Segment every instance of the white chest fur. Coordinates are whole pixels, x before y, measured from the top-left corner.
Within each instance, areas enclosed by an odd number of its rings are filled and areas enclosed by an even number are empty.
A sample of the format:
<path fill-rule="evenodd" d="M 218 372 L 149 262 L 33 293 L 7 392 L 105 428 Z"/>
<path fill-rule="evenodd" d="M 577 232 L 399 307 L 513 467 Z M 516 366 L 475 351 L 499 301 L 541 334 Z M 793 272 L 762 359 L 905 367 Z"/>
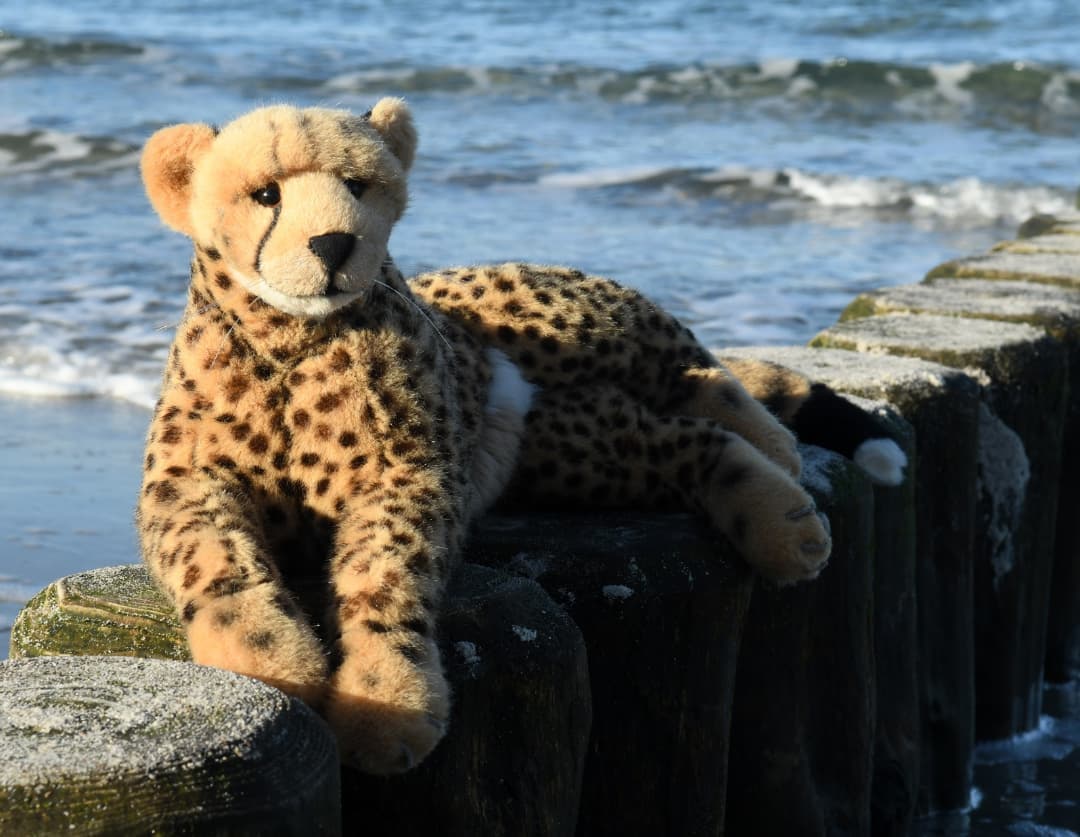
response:
<path fill-rule="evenodd" d="M 517 366 L 502 352 L 493 348 L 487 348 L 487 356 L 492 369 L 492 374 L 482 424 L 481 434 L 476 447 L 472 471 L 472 482 L 474 498 L 472 513 L 478 516 L 495 501 L 506 487 L 515 467 L 524 427 L 524 421 L 538 388 L 525 380 Z"/>

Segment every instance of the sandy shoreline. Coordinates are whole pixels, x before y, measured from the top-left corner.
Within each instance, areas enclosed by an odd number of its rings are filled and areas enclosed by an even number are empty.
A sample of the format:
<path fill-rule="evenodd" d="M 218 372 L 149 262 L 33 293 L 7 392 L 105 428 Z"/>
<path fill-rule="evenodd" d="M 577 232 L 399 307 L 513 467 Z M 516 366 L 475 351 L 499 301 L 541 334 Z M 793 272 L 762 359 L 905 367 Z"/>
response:
<path fill-rule="evenodd" d="M 1 396 L 0 401 L 0 549 L 0 658 L 6 657 L 11 623 L 27 597 L 58 577 L 88 568 L 138 561 L 132 517 L 139 479 L 144 436 L 150 415 L 147 410 L 121 402 L 96 398 L 74 399 Z"/>

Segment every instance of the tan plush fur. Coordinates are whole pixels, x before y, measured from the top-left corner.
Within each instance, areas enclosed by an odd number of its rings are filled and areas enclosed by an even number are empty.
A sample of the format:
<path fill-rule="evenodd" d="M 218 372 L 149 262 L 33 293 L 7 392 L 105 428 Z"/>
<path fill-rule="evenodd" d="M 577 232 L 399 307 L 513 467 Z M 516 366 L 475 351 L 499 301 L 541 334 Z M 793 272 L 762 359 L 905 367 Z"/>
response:
<path fill-rule="evenodd" d="M 182 616 L 194 660 L 250 674 L 303 698 L 322 711 L 335 730 L 346 762 L 379 774 L 407 769 L 427 755 L 444 732 L 450 698 L 434 634 L 439 604 L 469 523 L 504 491 L 531 503 L 673 504 L 698 510 L 737 545 L 754 568 L 783 583 L 816 576 L 829 555 L 829 539 L 808 495 L 793 480 L 800 466 L 792 437 L 679 323 L 631 290 L 567 269 L 516 265 L 448 271 L 405 282 L 386 253 L 390 230 L 406 207 L 406 175 L 417 146 L 411 116 L 402 102 L 387 98 L 363 118 L 339 111 L 274 107 L 252 112 L 216 132 L 203 124 L 165 128 L 148 141 L 141 164 L 148 195 L 164 221 L 195 241 L 188 306 L 175 338 L 149 434 L 138 520 L 144 558 Z"/>
<path fill-rule="evenodd" d="M 751 359 L 723 357 L 722 361 L 729 371 L 737 377 L 752 397 L 768 405 L 770 411 L 783 422 L 791 422 L 810 393 L 810 382 L 794 371 L 770 362 Z"/>

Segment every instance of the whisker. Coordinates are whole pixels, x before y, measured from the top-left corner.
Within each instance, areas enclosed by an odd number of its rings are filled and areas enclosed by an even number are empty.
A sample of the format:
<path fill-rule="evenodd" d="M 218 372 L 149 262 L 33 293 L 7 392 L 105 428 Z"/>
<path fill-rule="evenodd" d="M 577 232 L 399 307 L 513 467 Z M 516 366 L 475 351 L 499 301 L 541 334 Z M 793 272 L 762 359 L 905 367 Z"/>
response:
<path fill-rule="evenodd" d="M 186 316 L 179 321 L 173 322 L 161 322 L 155 326 L 155 331 L 164 331 L 170 329 L 179 327 L 183 323 L 186 318 Z M 215 306 L 214 304 L 209 304 L 199 309 L 195 312 L 196 316 L 201 315 Z"/>
<path fill-rule="evenodd" d="M 215 355 L 207 368 L 210 369 L 214 368 L 217 360 L 220 355 L 225 344 L 238 323 L 234 320 L 231 326 L 225 333 Z"/>
<path fill-rule="evenodd" d="M 372 279 L 373 283 L 391 291 L 411 306 L 424 317 L 449 350 L 453 352 L 453 347 L 446 337 L 442 333 L 430 315 L 409 296 L 401 292 L 392 286 L 377 279 Z"/>

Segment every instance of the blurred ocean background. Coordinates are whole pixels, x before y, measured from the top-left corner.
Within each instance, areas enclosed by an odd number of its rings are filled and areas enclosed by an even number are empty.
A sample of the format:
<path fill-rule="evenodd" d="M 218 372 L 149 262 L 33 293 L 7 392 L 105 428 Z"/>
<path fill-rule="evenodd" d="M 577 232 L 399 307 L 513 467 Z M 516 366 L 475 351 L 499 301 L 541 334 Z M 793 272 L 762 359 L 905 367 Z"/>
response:
<path fill-rule="evenodd" d="M 224 122 L 254 106 L 281 101 L 365 110 L 382 95 L 404 95 L 413 107 L 422 140 L 408 210 L 390 247 L 404 271 L 511 258 L 572 265 L 635 285 L 681 315 L 708 345 L 805 342 L 861 290 L 918 281 L 931 266 L 1011 237 L 1024 218 L 1071 207 L 1080 177 L 1080 5 L 1073 0 L 881 0 L 654 1 L 646 5 L 608 0 L 408 0 L 369 2 L 46 0 L 20 4 L 0 3 L 0 580 L 0 646 L 21 603 L 45 582 L 83 568 L 136 560 L 131 518 L 144 430 L 168 344 L 183 305 L 189 244 L 160 225 L 144 198 L 137 171 L 138 150 L 153 129 L 178 121 Z M 1080 698 L 1071 686 L 1047 696 L 1052 715 L 1034 737 L 981 751 L 974 810 L 943 829 L 955 833 L 1071 834 L 1080 829 Z"/>

